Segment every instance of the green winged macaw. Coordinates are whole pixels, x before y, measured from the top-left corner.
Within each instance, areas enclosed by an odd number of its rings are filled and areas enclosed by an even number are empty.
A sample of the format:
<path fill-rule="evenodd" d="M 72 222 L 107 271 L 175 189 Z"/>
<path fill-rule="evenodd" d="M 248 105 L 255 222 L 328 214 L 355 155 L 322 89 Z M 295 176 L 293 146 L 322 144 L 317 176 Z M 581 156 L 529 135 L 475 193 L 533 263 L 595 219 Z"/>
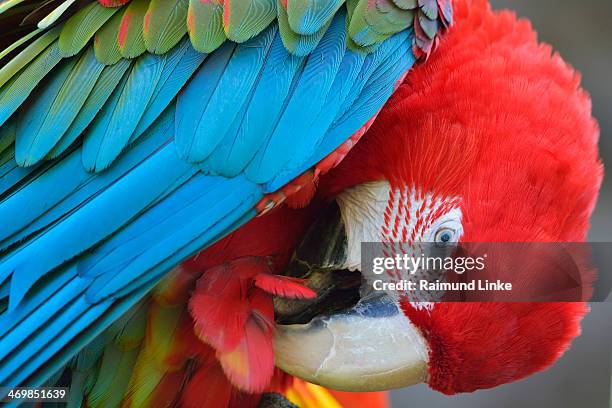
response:
<path fill-rule="evenodd" d="M 69 386 L 69 405 L 101 407 L 333 406 L 384 406 L 388 401 L 378 391 L 424 382 L 442 393 L 468 392 L 517 380 L 551 365 L 579 332 L 579 321 L 586 309 L 583 303 L 409 303 L 384 295 L 360 298 L 360 243 L 369 241 L 452 244 L 462 241 L 584 241 L 602 175 L 597 149 L 597 126 L 576 73 L 547 47 L 538 44 L 532 28 L 509 13 L 495 13 L 481 0 L 302 0 L 2 0 L 0 22 L 7 25 L 0 78 L 0 386 Z"/>

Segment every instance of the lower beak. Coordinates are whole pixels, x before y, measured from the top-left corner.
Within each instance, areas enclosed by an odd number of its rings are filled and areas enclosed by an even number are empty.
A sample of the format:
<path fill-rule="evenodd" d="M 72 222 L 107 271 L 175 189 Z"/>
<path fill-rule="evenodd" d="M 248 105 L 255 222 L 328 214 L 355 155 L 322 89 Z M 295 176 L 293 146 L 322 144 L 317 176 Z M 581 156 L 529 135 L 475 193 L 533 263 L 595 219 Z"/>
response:
<path fill-rule="evenodd" d="M 297 301 L 279 298 L 275 299 L 275 310 L 277 318 L 282 324 L 277 325 L 275 340 L 276 365 L 288 373 L 313 383 L 337 390 L 348 391 L 376 391 L 402 387 L 425 381 L 427 376 L 428 348 L 425 340 L 418 330 L 402 312 L 395 301 L 382 292 L 371 292 L 359 300 L 360 274 L 343 270 L 348 256 L 347 239 L 339 207 L 334 203 L 315 221 L 297 249 L 286 273 L 294 277 L 308 278 L 308 285 L 318 294 L 317 299 Z M 342 290 L 352 285 L 354 289 Z M 307 322 L 303 324 L 286 324 Z"/>
<path fill-rule="evenodd" d="M 424 338 L 401 311 L 393 300 L 384 294 L 376 293 L 367 299 L 363 299 L 351 309 L 326 316 L 317 317 L 307 324 L 287 325 L 277 325 L 275 340 L 276 365 L 288 373 L 313 383 L 337 390 L 360 392 L 385 390 L 413 385 L 427 380 L 428 349 Z"/>

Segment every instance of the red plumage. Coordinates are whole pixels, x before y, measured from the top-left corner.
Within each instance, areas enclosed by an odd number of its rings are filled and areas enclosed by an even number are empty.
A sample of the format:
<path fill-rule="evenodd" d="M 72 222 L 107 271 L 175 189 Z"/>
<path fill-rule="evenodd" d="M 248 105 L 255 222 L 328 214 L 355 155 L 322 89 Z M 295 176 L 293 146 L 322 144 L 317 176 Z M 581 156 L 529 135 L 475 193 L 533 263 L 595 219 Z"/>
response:
<path fill-rule="evenodd" d="M 237 231 L 183 264 L 181 275 L 200 277 L 192 294 L 189 306 L 196 335 L 204 342 L 213 347 L 226 375 L 236 387 L 251 393 L 263 391 L 269 384 L 274 372 L 274 361 L 272 343 L 274 319 L 272 296 L 299 298 L 314 297 L 315 293 L 302 285 L 302 280 L 275 275 L 284 268 L 299 238 L 303 233 L 313 214 L 313 208 L 297 211 L 286 208 L 279 208 L 266 216 L 255 219 Z M 188 277 L 178 280 L 188 282 Z"/>
<path fill-rule="evenodd" d="M 509 12 L 493 13 L 485 1 L 457 0 L 455 4 L 455 26 L 441 42 L 439 50 L 423 65 L 416 67 L 379 115 L 373 127 L 340 165 L 321 181 L 321 189 L 330 197 L 353 185 L 373 180 L 388 179 L 394 187 L 407 184 L 411 187 L 446 197 L 461 197 L 465 242 L 571 242 L 584 241 L 602 178 L 602 168 L 597 151 L 598 125 L 592 117 L 589 97 L 579 86 L 580 76 L 546 45 L 539 44 L 530 24 Z M 522 378 L 553 363 L 579 332 L 579 321 L 587 310 L 583 303 L 461 304 L 443 303 L 435 305 L 432 311 L 414 309 L 410 304 L 403 304 L 405 312 L 428 339 L 430 350 L 429 385 L 447 394 L 491 387 Z"/>

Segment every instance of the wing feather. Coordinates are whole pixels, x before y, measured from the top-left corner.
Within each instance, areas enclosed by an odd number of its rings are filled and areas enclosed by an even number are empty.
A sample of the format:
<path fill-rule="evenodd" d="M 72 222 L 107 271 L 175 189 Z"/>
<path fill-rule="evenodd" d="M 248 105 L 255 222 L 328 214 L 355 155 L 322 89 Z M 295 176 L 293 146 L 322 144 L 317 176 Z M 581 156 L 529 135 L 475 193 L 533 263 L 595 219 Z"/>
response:
<path fill-rule="evenodd" d="M 117 9 L 104 7 L 97 3 L 93 3 L 80 10 L 74 15 L 63 25 L 59 38 L 59 48 L 63 57 L 67 57 L 74 56 L 82 50 L 93 37 L 98 30 L 114 15 Z"/>
<path fill-rule="evenodd" d="M 94 44 L 95 55 L 99 62 L 105 65 L 113 65 L 120 61 L 122 57 L 119 47 L 118 41 L 118 37 L 122 19 L 121 13 L 116 13 L 104 24 L 100 30 L 95 33 Z"/>
<path fill-rule="evenodd" d="M 147 11 L 144 18 L 144 40 L 147 50 L 152 53 L 158 54 L 162 54 L 167 52 L 176 45 L 187 32 L 186 22 L 189 0 L 151 0 Z"/>
<path fill-rule="evenodd" d="M 33 165 L 46 157 L 70 126 L 78 114 L 92 90 L 104 67 L 96 60 L 93 50 L 91 48 L 79 58 L 71 59 L 68 63 L 63 65 L 48 78 L 44 91 L 38 94 L 36 98 L 30 98 L 29 103 L 24 106 L 18 120 L 16 146 L 16 160 L 18 164 L 25 167 Z"/>
<path fill-rule="evenodd" d="M 261 68 L 270 51 L 271 45 L 277 31 L 276 27 L 272 26 L 254 39 L 236 47 L 215 84 L 215 88 L 206 102 L 200 105 L 200 109 L 194 109 L 192 93 L 187 92 L 180 96 L 178 101 L 176 138 L 180 156 L 186 160 L 195 163 L 203 161 L 215 148 L 226 133 L 243 105 L 247 103 L 253 87 L 260 76 Z M 191 106 L 189 110 L 182 109 L 188 102 Z M 189 87 L 196 92 L 202 92 L 199 88 Z"/>

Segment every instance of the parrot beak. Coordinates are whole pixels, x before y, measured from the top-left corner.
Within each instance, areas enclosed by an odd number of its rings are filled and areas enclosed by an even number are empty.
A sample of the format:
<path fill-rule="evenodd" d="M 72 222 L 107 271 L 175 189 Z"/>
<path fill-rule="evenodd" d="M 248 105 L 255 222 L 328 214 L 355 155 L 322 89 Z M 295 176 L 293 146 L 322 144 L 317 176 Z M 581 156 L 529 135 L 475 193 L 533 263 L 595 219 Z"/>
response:
<path fill-rule="evenodd" d="M 275 340 L 275 354 L 277 366 L 288 373 L 310 382 L 341 391 L 364 392 L 388 390 L 416 384 L 427 381 L 428 363 L 428 347 L 422 335 L 402 312 L 391 298 L 384 294 L 376 293 L 367 299 L 363 299 L 351 309 L 325 316 L 317 316 L 307 324 L 277 325 Z"/>
<path fill-rule="evenodd" d="M 385 293 L 363 290 L 361 274 L 346 269 L 348 254 L 346 234 L 338 204 L 332 203 L 313 224 L 296 250 L 286 272 L 290 276 L 307 279 L 307 285 L 317 293 L 317 298 L 300 300 L 275 298 L 274 302 L 276 319 L 275 348 L 276 365 L 288 373 L 310 382 L 341 391 L 378 391 L 407 386 L 426 381 L 428 369 L 428 348 L 425 340 L 419 331 L 403 313 L 394 300 Z"/>

